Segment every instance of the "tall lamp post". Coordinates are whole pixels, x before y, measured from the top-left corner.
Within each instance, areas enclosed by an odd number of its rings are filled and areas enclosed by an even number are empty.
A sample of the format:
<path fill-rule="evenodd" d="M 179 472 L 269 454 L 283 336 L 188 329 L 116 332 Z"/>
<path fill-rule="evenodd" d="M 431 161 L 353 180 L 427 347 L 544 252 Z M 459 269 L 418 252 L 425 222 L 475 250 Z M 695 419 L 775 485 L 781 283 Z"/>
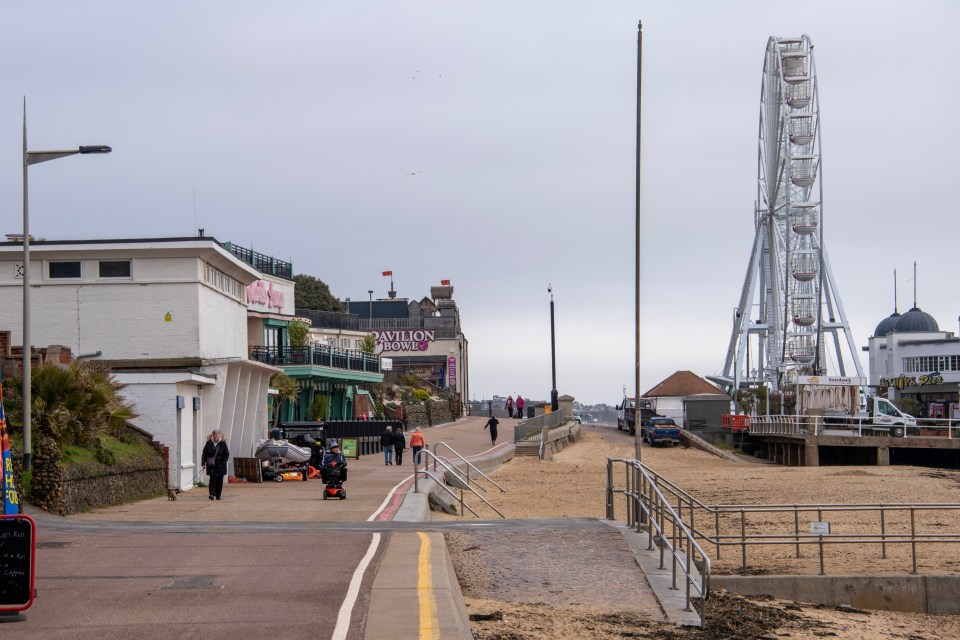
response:
<path fill-rule="evenodd" d="M 372 311 L 372 298 L 373 290 L 368 290 L 369 298 L 369 316 L 371 323 L 371 328 L 372 326 L 372 318 L 373 320 Z"/>
<path fill-rule="evenodd" d="M 552 285 L 548 284 L 548 292 L 550 295 L 550 314 L 551 336 L 551 356 L 552 378 L 551 401 L 551 411 L 555 413 L 559 409 L 556 379 L 555 350 L 554 300 L 552 290 Z"/>
<path fill-rule="evenodd" d="M 102 154 L 111 152 L 111 147 L 103 145 L 83 146 L 70 150 L 38 151 L 28 151 L 27 144 L 26 107 L 24 99 L 23 126 L 23 386 L 22 391 L 23 413 L 23 434 L 24 440 L 23 467 L 24 471 L 30 470 L 32 453 L 31 438 L 32 409 L 31 386 L 31 360 L 32 350 L 30 328 L 30 245 L 28 191 L 28 166 L 77 154 Z"/>

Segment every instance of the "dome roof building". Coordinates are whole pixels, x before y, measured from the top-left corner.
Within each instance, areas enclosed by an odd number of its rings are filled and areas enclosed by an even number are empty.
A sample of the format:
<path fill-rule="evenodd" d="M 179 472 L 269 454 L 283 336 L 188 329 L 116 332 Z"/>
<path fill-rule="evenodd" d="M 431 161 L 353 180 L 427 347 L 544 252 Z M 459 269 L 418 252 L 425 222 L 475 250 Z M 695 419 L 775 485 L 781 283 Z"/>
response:
<path fill-rule="evenodd" d="M 896 311 L 888 317 L 882 320 L 877 326 L 873 335 L 876 337 L 883 337 L 894 331 L 897 322 L 902 316 Z"/>
<path fill-rule="evenodd" d="M 914 306 L 897 320 L 892 332 L 901 333 L 926 332 L 939 332 L 938 322 L 929 314 Z"/>

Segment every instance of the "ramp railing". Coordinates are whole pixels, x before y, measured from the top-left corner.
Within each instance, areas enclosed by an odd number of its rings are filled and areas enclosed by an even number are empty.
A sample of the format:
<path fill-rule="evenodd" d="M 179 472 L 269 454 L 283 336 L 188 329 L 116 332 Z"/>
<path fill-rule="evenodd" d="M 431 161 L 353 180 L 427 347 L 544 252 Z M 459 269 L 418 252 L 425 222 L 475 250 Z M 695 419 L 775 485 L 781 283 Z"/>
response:
<path fill-rule="evenodd" d="M 645 465 L 637 463 L 642 470 L 641 493 L 652 492 L 643 482 L 652 483 L 656 488 L 657 498 L 673 504 L 670 511 L 682 520 L 694 539 L 706 546 L 714 546 L 714 559 L 719 562 L 723 547 L 731 547 L 740 551 L 739 571 L 748 572 L 748 552 L 749 548 L 782 547 L 792 548 L 795 559 L 801 559 L 801 547 L 815 547 L 819 574 L 826 575 L 825 548 L 833 546 L 854 546 L 879 548 L 880 559 L 887 560 L 889 547 L 909 547 L 910 573 L 918 573 L 919 557 L 922 546 L 935 550 L 946 544 L 960 544 L 960 503 L 774 504 L 728 504 L 706 505 Z M 614 519 L 614 494 L 625 494 L 628 523 L 644 517 L 643 510 L 632 496 L 636 491 L 637 481 L 628 470 L 621 490 L 614 482 L 612 466 L 619 459 L 608 459 L 607 518 Z M 936 567 L 943 563 L 940 556 L 929 559 Z M 903 562 L 905 553 L 894 559 Z"/>
<path fill-rule="evenodd" d="M 474 516 L 479 517 L 477 513 L 464 502 L 464 489 L 468 490 L 502 518 L 506 518 L 504 514 L 495 507 L 469 484 L 460 480 L 459 485 L 459 497 L 450 489 L 442 477 L 438 478 L 436 474 L 429 470 L 429 460 L 434 459 L 434 470 L 439 465 L 459 479 L 463 478 L 462 474 L 445 459 L 437 456 L 431 451 L 424 449 L 419 452 L 424 465 L 422 469 L 418 467 L 416 460 L 414 462 L 415 471 L 414 476 L 414 491 L 419 493 L 419 478 L 421 474 L 434 480 L 441 488 L 452 496 L 459 502 L 461 507 L 459 514 L 462 516 L 465 509 L 470 511 Z"/>
<path fill-rule="evenodd" d="M 436 471 L 437 459 L 441 458 L 446 461 L 459 470 L 455 463 L 448 458 L 443 456 L 439 456 L 438 453 L 442 447 L 446 449 L 460 461 L 464 463 L 467 468 L 460 474 L 467 483 L 474 482 L 477 488 L 483 491 L 487 490 L 477 481 L 476 476 L 470 478 L 470 471 L 473 470 L 476 474 L 485 479 L 499 489 L 502 493 L 506 493 L 506 490 L 448 444 L 441 441 L 435 445 L 433 451 L 436 456 L 434 460 L 433 470 Z"/>
<path fill-rule="evenodd" d="M 698 613 L 702 628 L 706 620 L 712 562 L 697 542 L 695 533 L 672 506 L 658 484 L 650 470 L 637 460 L 608 458 L 607 473 L 607 498 L 606 511 L 608 519 L 615 519 L 613 493 L 623 493 L 626 498 L 627 512 L 627 525 L 640 533 L 646 531 L 648 550 L 659 549 L 660 569 L 666 569 L 665 557 L 668 552 L 671 560 L 672 590 L 678 590 L 678 571 L 683 574 L 685 589 L 685 611 Z M 623 463 L 625 470 L 625 487 L 621 491 L 614 488 L 614 463 Z M 698 612 L 693 605 L 693 597 L 700 597 L 700 607 Z"/>

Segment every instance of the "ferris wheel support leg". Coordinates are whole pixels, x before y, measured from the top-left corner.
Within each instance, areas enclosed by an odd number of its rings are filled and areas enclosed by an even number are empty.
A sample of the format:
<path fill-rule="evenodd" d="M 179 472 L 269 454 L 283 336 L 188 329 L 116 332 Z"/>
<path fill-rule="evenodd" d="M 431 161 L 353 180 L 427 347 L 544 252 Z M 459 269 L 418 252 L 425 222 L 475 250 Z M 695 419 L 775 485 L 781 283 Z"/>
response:
<path fill-rule="evenodd" d="M 746 342 L 750 338 L 746 327 L 751 311 L 750 306 L 754 296 L 759 265 L 760 248 L 763 235 L 762 224 L 757 228 L 750 259 L 744 281 L 739 304 L 737 308 L 737 316 L 734 322 L 729 346 L 724 365 L 724 376 L 734 379 L 740 366 Z"/>
<path fill-rule="evenodd" d="M 829 259 L 825 247 L 822 250 L 822 259 L 828 282 L 827 293 L 834 301 L 836 305 L 838 314 L 844 331 L 851 358 L 858 377 L 863 378 L 864 376 L 862 365 L 858 355 L 852 332 L 841 300 L 837 293 L 835 281 Z M 838 345 L 838 360 L 843 360 Z"/>

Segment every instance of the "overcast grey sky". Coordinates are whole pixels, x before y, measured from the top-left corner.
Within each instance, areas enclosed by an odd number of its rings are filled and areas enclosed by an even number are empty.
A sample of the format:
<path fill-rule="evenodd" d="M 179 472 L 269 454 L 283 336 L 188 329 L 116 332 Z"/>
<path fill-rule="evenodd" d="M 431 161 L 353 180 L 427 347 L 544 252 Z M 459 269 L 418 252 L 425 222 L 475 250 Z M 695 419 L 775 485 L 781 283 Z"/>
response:
<path fill-rule="evenodd" d="M 637 21 L 644 23 L 641 382 L 644 391 L 680 368 L 708 376 L 721 369 L 753 237 L 759 93 L 767 37 L 809 34 L 815 46 L 822 122 L 825 241 L 858 347 L 893 309 L 892 271 L 900 272 L 900 311 L 912 305 L 911 261 L 918 260 L 918 304 L 948 330 L 957 331 L 956 178 L 959 4 L 951 2 L 456 2 L 427 0 L 412 2 L 54 2 L 39 0 L 0 8 L 0 58 L 6 62 L 0 89 L 0 198 L 6 234 L 21 230 L 21 110 L 26 95 L 31 150 L 107 144 L 115 149 L 110 156 L 71 158 L 37 166 L 30 171 L 31 232 L 48 239 L 193 235 L 199 225 L 210 235 L 293 261 L 295 271 L 323 278 L 338 297 L 385 296 L 389 283 L 380 272 L 392 268 L 399 295 L 419 299 L 442 279 L 452 279 L 470 347 L 472 396 L 514 393 L 546 399 L 550 389 L 549 284 L 555 287 L 558 389 L 583 401 L 615 403 L 633 379 L 634 167 Z"/>

